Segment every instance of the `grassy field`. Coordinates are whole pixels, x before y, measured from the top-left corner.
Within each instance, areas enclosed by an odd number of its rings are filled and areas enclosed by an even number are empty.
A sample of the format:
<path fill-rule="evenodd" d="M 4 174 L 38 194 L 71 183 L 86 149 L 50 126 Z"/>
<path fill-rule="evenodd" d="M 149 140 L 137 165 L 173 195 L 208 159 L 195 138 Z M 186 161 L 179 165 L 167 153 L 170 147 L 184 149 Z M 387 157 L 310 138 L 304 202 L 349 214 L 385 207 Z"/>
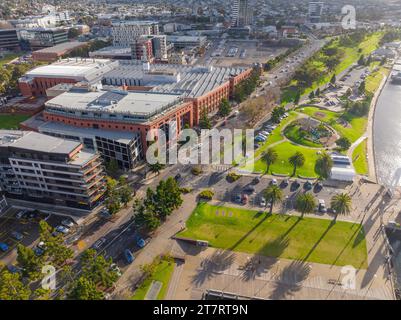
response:
<path fill-rule="evenodd" d="M 367 155 L 367 139 L 365 139 L 355 148 L 352 155 L 352 159 L 355 170 L 358 174 L 368 175 L 368 163 L 366 155 Z"/>
<path fill-rule="evenodd" d="M 311 91 L 315 91 L 319 87 L 329 82 L 334 72 L 337 75 L 343 72 L 353 64 L 357 62 L 362 53 L 366 56 L 379 47 L 379 42 L 382 36 L 382 32 L 377 32 L 369 35 L 358 46 L 352 47 L 345 47 L 340 45 L 338 40 L 335 41 L 332 46 L 338 48 L 344 52 L 343 58 L 332 73 L 327 72 L 323 63 L 319 60 L 324 58 L 323 54 L 318 55 L 316 59 L 311 62 L 321 71 L 321 77 L 316 81 L 315 81 L 311 87 L 304 89 L 303 94 L 308 95 Z M 297 87 L 297 81 L 292 81 L 287 88 L 283 90 L 281 101 L 283 105 L 292 102 L 295 96 Z"/>
<path fill-rule="evenodd" d="M 314 118 L 326 123 L 334 128 L 340 135 L 348 138 L 352 142 L 356 141 L 357 139 L 361 137 L 366 130 L 367 122 L 367 117 L 356 117 L 349 115 L 342 116 L 347 121 L 349 125 L 345 127 L 342 124 L 335 122 L 340 118 L 341 114 L 339 113 L 315 107 L 304 107 L 298 110 Z"/>
<path fill-rule="evenodd" d="M 302 219 L 299 217 L 283 215 L 268 215 L 255 211 L 219 206 L 214 206 L 204 203 L 200 203 L 186 223 L 187 229 L 180 233 L 179 237 L 209 241 L 210 245 L 214 247 L 255 254 L 321 263 L 340 266 L 351 265 L 358 269 L 367 268 L 367 254 L 366 243 L 363 228 L 358 224 L 339 221 L 334 223 L 330 220 L 306 217 Z M 232 211 L 232 216 L 219 214 L 223 210 L 227 213 Z"/>
<path fill-rule="evenodd" d="M 292 144 L 291 142 L 286 141 L 274 146 L 273 148 L 278 154 L 278 158 L 276 162 L 270 167 L 270 172 L 277 174 L 282 174 L 291 175 L 293 171 L 292 165 L 288 162 L 288 158 L 294 154 L 297 151 L 301 152 L 305 157 L 305 162 L 304 166 L 298 168 L 296 174 L 305 177 L 317 177 L 315 170 L 315 163 L 318 158 L 317 150 L 318 150 Z M 265 162 L 261 159 L 255 161 L 253 171 L 251 166 L 248 162 L 242 169 L 249 171 L 264 173 L 267 168 Z"/>
<path fill-rule="evenodd" d="M 19 123 L 24 121 L 31 117 L 30 116 L 24 115 L 0 115 L 0 129 L 18 129 L 18 127 Z"/>
<path fill-rule="evenodd" d="M 171 277 L 174 270 L 174 262 L 170 262 L 165 260 L 161 260 L 156 267 L 154 274 L 143 282 L 141 286 L 136 290 L 134 295 L 132 299 L 135 300 L 144 300 L 152 282 L 153 281 L 159 281 L 163 284 L 161 289 L 157 297 L 157 300 L 163 300 L 167 292 L 169 282 Z"/>

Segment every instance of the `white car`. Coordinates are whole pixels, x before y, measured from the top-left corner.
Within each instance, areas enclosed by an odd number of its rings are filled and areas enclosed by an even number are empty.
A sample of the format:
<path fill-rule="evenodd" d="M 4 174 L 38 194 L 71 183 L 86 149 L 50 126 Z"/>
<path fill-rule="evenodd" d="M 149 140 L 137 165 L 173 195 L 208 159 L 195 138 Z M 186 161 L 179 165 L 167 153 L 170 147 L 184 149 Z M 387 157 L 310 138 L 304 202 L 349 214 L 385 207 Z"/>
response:
<path fill-rule="evenodd" d="M 262 207 L 266 207 L 266 199 L 263 197 L 261 197 L 260 202 L 260 206 Z"/>
<path fill-rule="evenodd" d="M 68 228 L 72 228 L 74 225 L 74 224 L 71 220 L 67 219 L 66 219 L 62 221 L 61 224 L 66 227 Z"/>
<path fill-rule="evenodd" d="M 55 230 L 60 233 L 66 234 L 70 231 L 69 228 L 60 225 L 56 227 Z"/>

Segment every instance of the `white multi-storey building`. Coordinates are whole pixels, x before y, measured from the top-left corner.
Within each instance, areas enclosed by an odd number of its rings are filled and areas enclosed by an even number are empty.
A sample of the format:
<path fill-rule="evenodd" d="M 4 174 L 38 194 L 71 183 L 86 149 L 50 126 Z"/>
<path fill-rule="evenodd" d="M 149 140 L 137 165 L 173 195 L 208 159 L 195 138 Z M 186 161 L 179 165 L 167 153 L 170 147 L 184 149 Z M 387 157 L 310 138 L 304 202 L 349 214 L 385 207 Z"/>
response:
<path fill-rule="evenodd" d="M 124 22 L 113 24 L 111 33 L 113 40 L 113 46 L 120 47 L 130 47 L 134 40 L 138 37 L 144 35 L 159 35 L 159 27 L 157 23 L 151 22 L 144 22 Z"/>

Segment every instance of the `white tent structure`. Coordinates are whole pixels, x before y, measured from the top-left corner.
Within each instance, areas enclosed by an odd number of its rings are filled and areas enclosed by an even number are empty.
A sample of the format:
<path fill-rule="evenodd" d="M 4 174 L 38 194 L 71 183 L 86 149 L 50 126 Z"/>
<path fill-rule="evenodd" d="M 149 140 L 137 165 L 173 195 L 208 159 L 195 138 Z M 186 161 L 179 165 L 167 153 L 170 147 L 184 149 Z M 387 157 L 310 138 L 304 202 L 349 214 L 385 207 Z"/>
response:
<path fill-rule="evenodd" d="M 333 161 L 333 165 L 330 178 L 334 180 L 350 182 L 352 182 L 354 178 L 356 175 L 355 171 L 349 158 L 346 156 L 338 154 L 332 154 L 331 157 Z"/>

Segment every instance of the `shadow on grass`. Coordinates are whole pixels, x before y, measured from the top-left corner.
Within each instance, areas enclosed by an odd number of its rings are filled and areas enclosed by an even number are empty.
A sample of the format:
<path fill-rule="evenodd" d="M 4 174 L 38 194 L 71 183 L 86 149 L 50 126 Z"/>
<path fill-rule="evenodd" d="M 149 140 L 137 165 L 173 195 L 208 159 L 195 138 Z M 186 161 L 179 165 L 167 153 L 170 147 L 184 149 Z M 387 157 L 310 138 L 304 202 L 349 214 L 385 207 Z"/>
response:
<path fill-rule="evenodd" d="M 247 261 L 243 267 L 244 271 L 242 275 L 242 279 L 246 281 L 252 280 L 261 275 L 269 270 L 277 263 L 278 259 L 277 257 L 281 256 L 289 244 L 289 239 L 284 239 L 280 237 L 262 247 L 257 254 L 253 255 L 251 259 Z M 268 255 L 270 258 L 261 257 L 261 255 Z"/>
<path fill-rule="evenodd" d="M 273 291 L 269 299 L 275 300 L 279 300 L 284 299 L 298 291 L 302 288 L 302 282 L 309 276 L 310 270 L 309 265 L 303 261 L 297 260 L 298 261 L 293 261 L 290 265 L 286 266 L 281 272 L 276 282 L 275 282 Z"/>
<path fill-rule="evenodd" d="M 197 273 L 192 279 L 192 283 L 197 286 L 202 285 L 205 281 L 209 280 L 217 274 L 225 270 L 231 266 L 235 259 L 235 253 L 225 250 L 216 250 L 215 252 L 201 262 L 200 267 L 197 271 Z"/>
<path fill-rule="evenodd" d="M 330 230 L 335 224 L 336 222 L 332 220 L 329 225 L 324 232 L 316 242 L 311 249 L 303 259 L 303 261 L 307 261 L 311 255 Z"/>

